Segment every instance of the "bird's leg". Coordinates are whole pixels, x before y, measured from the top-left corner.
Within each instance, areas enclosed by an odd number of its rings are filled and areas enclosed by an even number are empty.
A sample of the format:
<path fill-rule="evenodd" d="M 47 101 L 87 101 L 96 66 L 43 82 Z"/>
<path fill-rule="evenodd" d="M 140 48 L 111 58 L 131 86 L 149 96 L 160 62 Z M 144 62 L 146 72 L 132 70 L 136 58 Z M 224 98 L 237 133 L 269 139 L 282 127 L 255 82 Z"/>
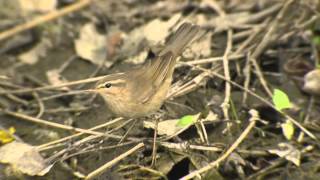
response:
<path fill-rule="evenodd" d="M 153 144 L 152 157 L 151 167 L 155 167 L 156 159 L 157 151 L 157 147 L 156 143 L 157 133 L 158 123 L 159 119 L 156 119 L 154 130 Z"/>
<path fill-rule="evenodd" d="M 160 112 L 161 113 L 156 113 L 154 114 L 155 122 L 154 132 L 153 143 L 152 158 L 151 167 L 155 167 L 156 162 L 157 148 L 156 139 L 157 141 L 158 125 L 159 121 L 163 116 L 164 114 Z"/>

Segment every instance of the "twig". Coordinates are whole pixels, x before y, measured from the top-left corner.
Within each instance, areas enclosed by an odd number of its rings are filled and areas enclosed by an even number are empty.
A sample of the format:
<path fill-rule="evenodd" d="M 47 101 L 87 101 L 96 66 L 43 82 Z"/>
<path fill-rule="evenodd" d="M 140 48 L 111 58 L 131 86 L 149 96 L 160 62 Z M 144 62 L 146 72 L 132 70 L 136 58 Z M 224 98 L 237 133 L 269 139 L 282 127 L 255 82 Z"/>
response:
<path fill-rule="evenodd" d="M 206 78 L 208 75 L 208 73 L 204 72 L 198 75 L 194 78 L 181 86 L 176 90 L 172 92 L 172 91 L 168 93 L 167 98 L 168 99 L 169 99 L 173 97 L 178 97 L 186 94 L 194 90 L 198 87 L 199 87 L 201 82 L 206 79 Z"/>
<path fill-rule="evenodd" d="M 247 46 L 251 44 L 255 37 L 257 37 L 258 34 L 265 28 L 268 23 L 266 22 L 262 23 L 264 24 L 258 25 L 252 29 L 249 36 L 246 40 L 241 43 L 241 44 L 237 49 L 234 54 L 240 54 Z"/>
<path fill-rule="evenodd" d="M 246 59 L 246 63 L 243 71 L 244 71 L 245 80 L 244 83 L 244 87 L 245 89 L 249 89 L 249 87 L 251 76 L 251 71 L 250 60 L 251 56 L 250 58 L 251 54 L 249 52 L 248 55 Z M 248 95 L 247 91 L 245 91 L 244 90 L 243 95 L 242 103 L 245 104 L 247 99 Z"/>
<path fill-rule="evenodd" d="M 157 145 L 156 143 L 158 130 L 159 118 L 156 118 L 156 120 L 154 130 L 153 144 L 152 155 L 152 161 L 150 166 L 153 168 L 154 166 L 155 168 L 156 161 L 157 149 Z"/>
<path fill-rule="evenodd" d="M 108 134 L 103 133 L 94 131 L 91 130 L 78 128 L 61 124 L 47 121 L 45 120 L 33 117 L 19 113 L 14 112 L 6 110 L 0 109 L 0 112 L 22 119 L 36 123 L 37 123 L 61 129 L 69 130 L 83 133 L 88 134 L 95 135 L 99 135 L 113 138 L 117 139 L 121 139 L 121 136 L 114 135 Z"/>
<path fill-rule="evenodd" d="M 269 165 L 271 166 L 268 166 L 260 170 L 256 173 L 249 176 L 248 178 L 249 180 L 254 179 L 260 179 L 257 177 L 261 176 L 260 177 L 266 174 L 271 170 L 280 165 L 286 162 L 285 158 L 278 158 L 278 159 L 274 161 Z"/>
<path fill-rule="evenodd" d="M 62 93 L 58 93 L 53 95 L 47 96 L 41 98 L 42 101 L 46 101 L 62 97 L 67 96 L 82 94 L 87 93 L 82 90 L 73 90 L 71 91 Z"/>
<path fill-rule="evenodd" d="M 75 152 L 76 153 L 69 154 L 65 156 L 63 156 L 63 158 L 59 160 L 62 161 L 63 161 L 69 158 L 79 155 L 91 152 L 95 152 L 99 151 L 108 150 L 112 149 L 119 148 L 126 146 L 133 145 L 131 144 L 135 144 L 138 142 L 128 141 L 130 142 L 125 142 L 121 144 L 113 145 L 105 147 L 101 147 L 88 149 L 83 150 Z"/>
<path fill-rule="evenodd" d="M 179 62 L 179 64 L 186 65 L 197 65 L 211 63 L 221 61 L 223 61 L 223 56 L 221 57 L 215 57 L 203 59 L 196 60 L 192 61 L 184 62 Z M 231 60 L 235 60 L 245 57 L 243 54 L 238 54 L 234 53 L 236 54 L 232 54 L 228 56 L 229 61 Z"/>
<path fill-rule="evenodd" d="M 86 176 L 85 180 L 89 180 L 94 178 L 98 176 L 104 172 L 109 168 L 121 160 L 133 153 L 139 149 L 145 146 L 144 145 L 143 143 L 142 143 L 140 143 L 134 147 L 126 152 L 122 154 L 110 161 L 105 164 L 97 169 L 90 173 Z"/>
<path fill-rule="evenodd" d="M 247 127 L 241 134 L 238 138 L 226 152 L 220 157 L 216 160 L 212 162 L 204 167 L 198 170 L 194 171 L 180 179 L 185 180 L 190 179 L 203 173 L 217 166 L 218 165 L 228 157 L 240 144 L 247 136 L 256 124 L 256 121 L 260 119 L 257 111 L 252 109 L 249 112 L 251 116 L 249 125 Z"/>
<path fill-rule="evenodd" d="M 314 107 L 314 105 L 315 97 L 313 96 L 312 95 L 309 99 L 308 107 L 307 107 L 306 111 L 305 115 L 306 114 L 303 120 L 303 123 L 306 124 L 311 123 L 309 122 L 310 120 L 310 115 Z M 304 135 L 304 134 L 305 133 L 301 132 L 298 137 L 297 140 L 297 141 L 301 143 L 303 139 Z"/>
<path fill-rule="evenodd" d="M 198 150 L 206 151 L 221 152 L 222 150 L 222 148 L 211 146 L 204 146 L 188 144 L 188 142 L 177 143 L 165 142 L 159 142 L 160 145 L 167 148 L 180 150 L 181 151 L 185 151 L 189 149 Z"/>
<path fill-rule="evenodd" d="M 121 144 L 127 137 L 130 132 L 135 125 L 138 119 L 135 119 L 132 124 L 126 131 L 122 138 L 121 138 L 117 144 Z M 133 120 L 131 119 L 127 120 L 129 121 Z"/>
<path fill-rule="evenodd" d="M 224 74 L 226 79 L 225 90 L 225 97 L 223 103 L 221 104 L 221 108 L 222 108 L 225 120 L 230 120 L 228 111 L 230 106 L 230 104 L 229 104 L 231 93 L 231 86 L 229 82 L 231 79 L 230 74 L 228 57 L 231 51 L 232 47 L 232 34 L 233 34 L 231 29 L 229 29 L 228 32 L 228 36 L 227 45 L 223 58 L 223 64 Z M 228 123 L 228 127 L 230 127 L 230 123 Z"/>
<path fill-rule="evenodd" d="M 248 92 L 250 94 L 258 99 L 263 102 L 270 107 L 274 109 L 285 116 L 285 118 L 292 122 L 295 125 L 299 128 L 310 137 L 315 140 L 318 140 L 318 138 L 312 133 L 304 127 L 297 121 L 290 116 L 280 111 L 271 103 L 266 100 L 262 97 L 255 93 L 249 89 L 246 89 L 244 88 L 240 85 L 232 81 L 230 81 L 231 84 L 243 90 Z M 221 79 L 226 80 L 225 77 L 219 74 L 200 67 L 197 67 L 197 68 L 207 72 L 215 76 L 216 76 Z"/>
<path fill-rule="evenodd" d="M 13 101 L 21 104 L 25 106 L 28 106 L 29 104 L 29 102 L 14 95 L 10 94 L 6 94 L 5 96 L 9 99 Z"/>
<path fill-rule="evenodd" d="M 268 29 L 268 30 L 261 41 L 261 42 L 257 47 L 255 51 L 253 52 L 252 57 L 253 59 L 257 59 L 263 51 L 269 44 L 273 39 L 272 37 L 277 29 L 278 25 L 280 22 L 280 21 L 284 16 L 284 15 L 288 8 L 291 3 L 293 3 L 294 0 L 288 0 L 283 2 L 285 2 L 285 3 L 282 8 L 277 15 L 275 20 L 272 23 Z"/>
<path fill-rule="evenodd" d="M 39 108 L 38 115 L 37 113 L 36 118 L 40 118 L 43 114 L 45 110 L 45 107 L 43 102 L 40 98 L 38 93 L 36 92 L 34 92 L 32 93 L 36 100 L 38 104 Z"/>
<path fill-rule="evenodd" d="M 51 148 L 50 146 L 54 145 L 55 144 L 61 143 L 71 139 L 74 138 L 78 137 L 86 133 L 79 133 L 69 136 L 56 140 L 50 142 L 37 146 L 37 148 L 39 151 L 43 151 Z M 122 118 L 117 118 L 113 120 L 106 123 L 102 124 L 99 125 L 89 129 L 93 131 L 101 128 L 106 127 L 110 125 L 118 122 L 124 119 Z"/>
<path fill-rule="evenodd" d="M 19 25 L 13 28 L 0 33 L 0 41 L 12 36 L 16 34 L 30 29 L 33 28 L 38 25 L 44 23 L 58 18 L 72 12 L 80 9 L 90 4 L 93 0 L 79 0 L 78 2 L 55 11 L 50 12 L 31 21 L 24 24 Z"/>
<path fill-rule="evenodd" d="M 35 91 L 39 91 L 55 89 L 62 87 L 71 86 L 84 83 L 88 83 L 97 81 L 105 77 L 106 76 L 99 76 L 97 77 L 91 78 L 80 80 L 73 81 L 66 83 L 64 83 L 56 85 L 51 85 L 35 88 L 27 88 L 18 90 L 4 91 L 0 91 L 0 95 L 5 94 L 18 94 L 31 92 Z"/>
<path fill-rule="evenodd" d="M 257 63 L 256 59 L 252 58 L 251 57 L 250 61 L 253 65 L 254 69 L 255 67 L 255 72 L 258 77 L 261 84 L 264 89 L 270 98 L 271 96 L 272 98 L 272 93 L 267 84 L 267 81 L 266 81 L 262 72 L 261 69 Z"/>

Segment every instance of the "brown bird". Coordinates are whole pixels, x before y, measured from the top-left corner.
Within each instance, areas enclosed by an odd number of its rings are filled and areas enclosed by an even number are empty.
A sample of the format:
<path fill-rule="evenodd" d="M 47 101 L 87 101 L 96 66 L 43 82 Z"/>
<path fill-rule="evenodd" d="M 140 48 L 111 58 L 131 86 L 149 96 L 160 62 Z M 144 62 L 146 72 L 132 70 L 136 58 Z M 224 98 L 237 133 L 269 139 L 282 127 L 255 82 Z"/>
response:
<path fill-rule="evenodd" d="M 125 72 L 107 75 L 106 77 L 99 81 L 92 91 L 99 93 L 105 101 L 107 106 L 114 114 L 118 116 L 131 118 L 145 116 L 157 111 L 161 106 L 166 98 L 169 89 L 171 84 L 173 72 L 177 57 L 181 54 L 185 47 L 191 43 L 200 33 L 201 29 L 199 26 L 188 23 L 183 23 L 169 38 L 169 39 L 162 48 L 158 48 L 157 52 L 150 51 L 145 63 L 141 67 L 132 69 Z"/>

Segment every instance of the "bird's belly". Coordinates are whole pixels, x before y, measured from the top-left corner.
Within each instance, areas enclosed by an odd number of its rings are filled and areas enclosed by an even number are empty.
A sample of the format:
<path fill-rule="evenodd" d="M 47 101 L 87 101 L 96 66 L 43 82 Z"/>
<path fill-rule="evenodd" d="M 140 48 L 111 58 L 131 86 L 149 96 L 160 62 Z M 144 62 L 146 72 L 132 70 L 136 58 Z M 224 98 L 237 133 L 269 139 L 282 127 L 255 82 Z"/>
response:
<path fill-rule="evenodd" d="M 156 111 L 161 107 L 162 103 L 154 102 L 152 103 L 144 103 L 146 104 L 138 103 L 130 103 L 122 104 L 124 103 L 119 103 L 115 106 L 108 106 L 111 111 L 116 115 L 122 117 L 130 118 L 134 118 L 146 116 L 151 114 Z"/>
<path fill-rule="evenodd" d="M 159 89 L 162 89 L 157 91 L 148 101 L 144 102 L 137 101 L 133 99 L 119 100 L 115 100 L 111 101 L 106 98 L 107 105 L 112 112 L 116 115 L 118 116 L 130 118 L 134 118 L 146 116 L 151 114 L 157 111 L 161 106 L 166 98 L 168 90 L 171 84 L 171 79 L 167 79 Z"/>

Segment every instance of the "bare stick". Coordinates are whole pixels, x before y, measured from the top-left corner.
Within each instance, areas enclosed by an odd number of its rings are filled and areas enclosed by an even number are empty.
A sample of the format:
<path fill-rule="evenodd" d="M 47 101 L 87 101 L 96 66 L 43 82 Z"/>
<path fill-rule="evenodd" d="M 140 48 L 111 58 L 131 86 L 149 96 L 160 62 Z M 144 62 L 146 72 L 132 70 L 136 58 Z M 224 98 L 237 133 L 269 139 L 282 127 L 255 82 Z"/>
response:
<path fill-rule="evenodd" d="M 179 62 L 179 64 L 186 65 L 195 65 L 211 63 L 219 61 L 223 61 L 223 57 L 212 57 L 208 58 L 202 59 L 192 61 L 184 62 Z M 234 54 L 228 56 L 229 61 L 232 60 L 236 60 L 244 57 L 244 55 L 242 54 L 238 54 L 234 53 Z"/>
<path fill-rule="evenodd" d="M 126 152 L 122 154 L 110 161 L 105 164 L 97 169 L 90 173 L 86 176 L 85 180 L 89 180 L 92 179 L 106 171 L 109 168 L 121 160 L 133 153 L 139 149 L 145 146 L 144 145 L 143 143 L 142 143 L 140 143 L 134 147 Z"/>
<path fill-rule="evenodd" d="M 250 58 L 251 54 L 249 52 L 248 55 L 246 59 L 246 64 L 244 68 L 244 77 L 245 75 L 244 87 L 245 89 L 249 89 L 249 86 L 251 78 L 251 74 L 250 71 L 251 73 Z M 247 99 L 248 95 L 247 91 L 245 91 L 244 90 L 243 95 L 242 103 L 245 104 Z"/>
<path fill-rule="evenodd" d="M 61 143 L 70 139 L 83 135 L 85 133 L 79 133 L 69 136 L 56 140 L 50 142 L 37 146 L 37 148 L 39 151 L 43 151 L 51 148 L 53 144 L 54 145 L 60 143 Z M 99 125 L 89 129 L 90 130 L 96 130 L 101 128 L 106 127 L 110 125 L 118 122 L 124 119 L 122 118 L 117 118 L 113 120 L 106 123 L 102 124 Z"/>
<path fill-rule="evenodd" d="M 224 118 L 227 120 L 229 120 L 229 116 L 228 112 L 230 104 L 229 104 L 231 92 L 231 86 L 229 82 L 227 82 L 231 80 L 230 75 L 229 64 L 228 55 L 230 54 L 232 47 L 232 31 L 230 28 L 228 31 L 228 38 L 227 45 L 223 58 L 223 64 L 224 74 L 226 79 L 225 92 L 225 97 L 223 102 L 221 105 L 222 111 L 223 109 Z M 228 127 L 230 127 L 230 123 L 228 123 Z"/>
<path fill-rule="evenodd" d="M 97 77 L 91 78 L 86 79 L 73 81 L 66 83 L 64 83 L 56 85 L 51 85 L 35 88 L 27 88 L 19 90 L 1 91 L 0 90 L 0 95 L 5 94 L 15 94 L 26 93 L 35 91 L 39 91 L 55 89 L 62 87 L 69 86 L 77 85 L 78 84 L 94 82 L 99 80 L 105 77 L 106 76 L 101 76 Z"/>
<path fill-rule="evenodd" d="M 292 122 L 295 125 L 299 128 L 311 138 L 318 141 L 318 138 L 312 133 L 307 129 L 304 127 L 297 121 L 287 114 L 284 113 L 276 108 L 273 104 L 266 100 L 262 97 L 257 94 L 249 89 L 246 89 L 244 88 L 240 85 L 232 81 L 230 81 L 231 84 L 243 90 L 248 92 L 250 94 L 258 99 L 263 102 L 270 107 L 271 107 L 277 111 L 285 116 L 285 118 Z M 212 75 L 216 76 L 221 79 L 226 80 L 224 76 L 209 70 L 199 67 L 197 67 L 197 68 L 209 73 Z"/>
<path fill-rule="evenodd" d="M 284 17 L 285 13 L 287 10 L 290 4 L 293 3 L 294 0 L 287 0 L 289 1 L 285 1 L 285 3 L 280 11 L 277 15 L 276 19 L 273 22 L 268 29 L 268 30 L 264 36 L 261 42 L 257 47 L 255 51 L 253 52 L 252 57 L 253 59 L 257 59 L 266 47 L 269 45 L 273 38 L 272 37 L 276 31 L 281 19 Z"/>
<path fill-rule="evenodd" d="M 19 25 L 13 28 L 0 33 L 0 41 L 12 36 L 16 34 L 30 29 L 33 28 L 38 25 L 44 23 L 58 18 L 72 12 L 80 9 L 90 4 L 93 0 L 81 0 L 71 5 L 65 7 L 59 10 L 53 11 L 37 18 L 36 18 L 33 20 L 24 24 Z"/>
<path fill-rule="evenodd" d="M 192 178 L 196 176 L 199 176 L 200 174 L 209 170 L 212 168 L 216 167 L 216 166 L 227 158 L 240 144 L 247 136 L 255 125 L 257 120 L 260 120 L 259 115 L 257 111 L 252 109 L 248 112 L 251 114 L 250 122 L 246 129 L 244 130 L 238 138 L 226 152 L 220 157 L 216 160 L 212 162 L 206 166 L 189 174 L 188 175 L 181 178 L 183 180 L 191 179 Z"/>
<path fill-rule="evenodd" d="M 6 110 L 0 109 L 0 112 L 22 119 L 33 122 L 49 126 L 62 129 L 74 131 L 83 133 L 87 134 L 105 136 L 110 137 L 118 139 L 121 139 L 121 136 L 114 135 L 98 132 L 90 130 L 79 128 L 74 127 L 61 124 L 57 123 L 51 122 L 37 118 L 26 115 L 19 113 L 14 112 Z"/>
<path fill-rule="evenodd" d="M 39 94 L 36 92 L 34 92 L 32 93 L 36 100 L 38 104 L 39 108 L 38 115 L 37 113 L 36 118 L 42 118 L 40 117 L 44 114 L 45 108 L 43 101 L 41 100 Z"/>
<path fill-rule="evenodd" d="M 260 67 L 259 66 L 256 60 L 257 59 L 251 58 L 250 59 L 251 64 L 252 62 L 254 69 L 255 67 L 255 72 L 258 77 L 259 80 L 262 86 L 270 98 L 273 95 L 270 89 L 267 84 L 267 81 L 265 79 Z"/>

